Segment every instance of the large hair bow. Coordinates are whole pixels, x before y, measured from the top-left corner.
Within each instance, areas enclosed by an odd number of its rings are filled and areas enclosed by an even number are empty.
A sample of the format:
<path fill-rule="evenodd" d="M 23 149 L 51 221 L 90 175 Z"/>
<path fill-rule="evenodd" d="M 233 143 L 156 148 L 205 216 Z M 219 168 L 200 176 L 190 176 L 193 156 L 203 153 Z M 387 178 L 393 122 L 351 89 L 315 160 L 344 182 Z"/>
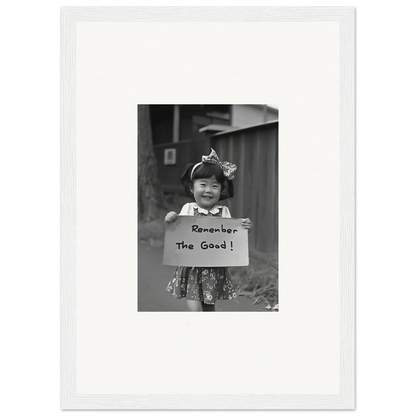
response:
<path fill-rule="evenodd" d="M 221 162 L 217 154 L 214 149 L 211 148 L 211 153 L 207 156 L 202 156 L 202 163 L 218 164 L 221 168 L 225 177 L 229 180 L 231 180 L 234 178 L 234 174 L 237 169 L 236 165 L 230 162 L 226 161 Z M 197 164 L 198 165 L 201 163 Z"/>

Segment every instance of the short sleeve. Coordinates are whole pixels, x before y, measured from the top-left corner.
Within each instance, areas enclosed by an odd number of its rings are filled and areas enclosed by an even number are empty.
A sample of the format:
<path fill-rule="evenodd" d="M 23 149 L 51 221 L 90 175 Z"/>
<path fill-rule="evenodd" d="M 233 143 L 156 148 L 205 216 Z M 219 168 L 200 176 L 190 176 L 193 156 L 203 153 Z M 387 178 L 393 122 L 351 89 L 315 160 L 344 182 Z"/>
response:
<path fill-rule="evenodd" d="M 222 209 L 222 217 L 229 218 L 231 218 L 231 214 L 227 206 L 223 206 Z"/>
<path fill-rule="evenodd" d="M 186 203 L 182 208 L 179 214 L 180 215 L 194 215 L 193 209 L 190 203 Z"/>

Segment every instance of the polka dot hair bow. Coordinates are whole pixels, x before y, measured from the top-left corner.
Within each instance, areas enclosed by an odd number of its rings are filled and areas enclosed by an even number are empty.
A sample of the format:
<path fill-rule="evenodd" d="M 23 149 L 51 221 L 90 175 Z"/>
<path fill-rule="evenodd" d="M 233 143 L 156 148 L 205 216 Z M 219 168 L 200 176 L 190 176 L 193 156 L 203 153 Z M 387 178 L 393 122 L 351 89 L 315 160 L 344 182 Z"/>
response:
<path fill-rule="evenodd" d="M 207 156 L 202 156 L 202 162 L 197 163 L 193 168 L 191 173 L 191 177 L 192 179 L 195 168 L 199 166 L 203 163 L 216 164 L 218 164 L 221 168 L 225 177 L 229 180 L 231 180 L 234 178 L 234 174 L 237 169 L 236 165 L 230 162 L 226 161 L 221 162 L 217 154 L 214 149 L 211 148 L 211 153 Z"/>

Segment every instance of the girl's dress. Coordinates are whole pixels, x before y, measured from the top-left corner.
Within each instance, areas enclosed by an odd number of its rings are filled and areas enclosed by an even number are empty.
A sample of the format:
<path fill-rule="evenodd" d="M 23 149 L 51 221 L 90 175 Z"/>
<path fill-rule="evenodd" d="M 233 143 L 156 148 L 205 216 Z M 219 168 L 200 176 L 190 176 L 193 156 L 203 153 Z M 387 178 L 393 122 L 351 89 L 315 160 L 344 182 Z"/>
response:
<path fill-rule="evenodd" d="M 175 270 L 173 279 L 168 284 L 166 290 L 171 293 L 176 298 L 184 298 L 203 302 L 207 304 L 214 304 L 218 300 L 229 300 L 237 298 L 228 269 L 225 267 L 201 267 L 179 266 Z M 179 215 L 215 216 L 231 218 L 230 212 L 226 206 L 215 205 L 210 211 L 200 207 L 195 203 L 189 203 L 184 205 Z"/>

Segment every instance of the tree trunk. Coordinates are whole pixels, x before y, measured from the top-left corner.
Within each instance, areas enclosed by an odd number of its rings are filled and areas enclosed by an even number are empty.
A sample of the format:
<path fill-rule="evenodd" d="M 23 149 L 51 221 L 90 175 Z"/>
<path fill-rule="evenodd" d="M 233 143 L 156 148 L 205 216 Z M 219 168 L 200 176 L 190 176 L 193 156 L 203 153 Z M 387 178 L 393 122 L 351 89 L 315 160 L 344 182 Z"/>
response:
<path fill-rule="evenodd" d="M 167 210 L 161 185 L 158 176 L 157 162 L 153 148 L 152 135 L 150 122 L 149 105 L 138 105 L 138 187 L 139 209 L 139 219 L 147 221 L 155 220 Z"/>

